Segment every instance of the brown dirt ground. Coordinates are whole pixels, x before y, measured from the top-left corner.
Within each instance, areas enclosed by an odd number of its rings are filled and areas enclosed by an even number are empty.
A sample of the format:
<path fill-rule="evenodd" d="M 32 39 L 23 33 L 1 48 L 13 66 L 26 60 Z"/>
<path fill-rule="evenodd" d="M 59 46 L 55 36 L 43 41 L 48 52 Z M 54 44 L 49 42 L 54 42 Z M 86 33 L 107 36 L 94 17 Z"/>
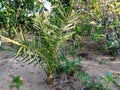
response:
<path fill-rule="evenodd" d="M 27 64 L 22 62 L 21 59 L 14 59 L 13 57 L 13 53 L 12 53 L 9 51 L 5 50 L 1 50 L 0 53 L 0 90 L 10 90 L 9 86 L 11 83 L 12 77 L 17 75 L 23 78 L 24 83 L 20 89 L 21 90 L 55 90 L 46 84 L 45 80 L 46 78 L 46 76 L 43 70 L 42 70 L 40 66 L 34 67 L 32 66 L 34 65 L 27 65 Z M 92 76 L 104 76 L 105 74 L 105 73 L 109 72 L 117 74 L 120 74 L 120 56 L 117 57 L 115 61 L 112 61 L 108 60 L 112 57 L 108 56 L 105 56 L 98 52 L 92 49 L 91 50 L 83 51 L 85 52 L 89 53 L 88 54 L 85 58 L 83 62 L 82 61 L 83 66 L 88 73 Z M 74 87 L 78 87 L 74 89 L 75 90 L 82 90 L 77 86 L 79 85 L 78 83 L 80 82 L 78 82 L 73 85 Z M 118 90 L 118 88 L 117 88 L 113 85 L 111 88 L 111 90 Z M 73 90 L 73 89 L 67 88 L 69 89 L 61 89 L 64 90 Z M 120 78 L 118 81 L 118 84 L 120 84 Z M 12 89 L 15 90 L 17 89 Z"/>

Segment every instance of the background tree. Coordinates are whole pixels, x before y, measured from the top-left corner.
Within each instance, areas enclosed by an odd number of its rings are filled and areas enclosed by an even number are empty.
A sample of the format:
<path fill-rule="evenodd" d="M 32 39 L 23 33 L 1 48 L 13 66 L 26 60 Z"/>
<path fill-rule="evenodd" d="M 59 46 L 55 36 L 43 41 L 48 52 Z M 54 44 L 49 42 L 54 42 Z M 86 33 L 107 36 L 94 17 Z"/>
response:
<path fill-rule="evenodd" d="M 0 26 L 2 33 L 6 34 L 7 31 L 7 36 L 12 39 L 13 38 L 15 37 L 15 32 L 14 30 L 15 28 L 18 33 L 21 27 L 22 30 L 27 29 L 29 32 L 32 27 L 33 22 L 32 20 L 35 16 L 36 13 L 39 12 L 40 7 L 41 3 L 37 0 L 1 0 L 0 3 L 1 3 L 0 14 Z"/>

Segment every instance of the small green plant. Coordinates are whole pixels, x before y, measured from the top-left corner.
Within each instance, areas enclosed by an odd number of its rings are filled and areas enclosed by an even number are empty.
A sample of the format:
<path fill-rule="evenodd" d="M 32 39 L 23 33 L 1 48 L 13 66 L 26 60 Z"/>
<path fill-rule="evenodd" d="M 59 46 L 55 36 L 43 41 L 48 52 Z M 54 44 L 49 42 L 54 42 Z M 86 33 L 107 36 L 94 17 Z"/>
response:
<path fill-rule="evenodd" d="M 82 82 L 85 86 L 88 86 L 90 83 L 90 76 L 87 72 L 83 71 L 79 72 L 79 71 L 75 74 L 77 74 L 77 76 Z"/>
<path fill-rule="evenodd" d="M 100 81 L 105 83 L 103 85 L 105 86 L 106 90 L 110 90 L 110 85 L 115 82 L 114 81 L 113 74 L 112 73 L 107 73 L 106 72 L 105 77 L 100 77 Z"/>
<path fill-rule="evenodd" d="M 106 90 L 103 85 L 104 84 L 102 84 L 99 82 L 93 82 L 91 83 L 87 86 L 86 87 L 84 90 Z"/>
<path fill-rule="evenodd" d="M 93 80 L 90 76 L 89 73 L 88 73 L 84 71 L 77 71 L 76 74 L 77 76 L 85 87 L 85 89 L 83 90 L 110 90 L 110 86 L 112 83 L 113 85 L 115 81 L 112 73 L 107 73 L 106 72 L 105 77 L 99 77 L 95 79 L 97 80 Z"/>
<path fill-rule="evenodd" d="M 96 59 L 94 59 L 94 61 L 101 65 L 104 64 L 105 64 L 104 58 L 100 60 Z"/>
<path fill-rule="evenodd" d="M 76 59 L 76 60 L 69 60 L 67 57 L 63 56 L 61 59 L 63 61 L 63 70 L 64 70 L 64 72 L 68 73 L 68 74 L 73 75 L 76 71 L 78 71 L 79 68 L 80 68 L 82 60 L 83 61 L 83 58 L 80 57 L 80 58 Z M 63 57 L 64 57 L 64 58 Z M 79 68 L 78 68 L 79 67 Z"/>
<path fill-rule="evenodd" d="M 110 57 L 109 60 L 112 61 L 116 60 L 116 58 L 114 57 Z"/>
<path fill-rule="evenodd" d="M 90 73 L 88 73 L 84 71 L 81 71 L 76 73 L 77 75 L 77 76 L 85 87 L 84 90 L 105 90 L 105 89 L 101 82 L 97 81 L 96 82 L 93 80 L 91 80 L 91 78 L 89 74 Z M 93 82 L 92 83 L 92 81 L 93 81 Z"/>
<path fill-rule="evenodd" d="M 12 88 L 10 89 L 15 88 L 19 90 L 20 88 L 23 84 L 23 79 L 19 76 L 14 76 L 11 83 L 10 88 Z"/>
<path fill-rule="evenodd" d="M 118 87 L 119 90 L 120 90 L 120 82 L 119 84 L 120 78 L 120 73 L 118 72 L 119 73 L 114 73 L 114 82 L 113 82 L 116 87 Z"/>

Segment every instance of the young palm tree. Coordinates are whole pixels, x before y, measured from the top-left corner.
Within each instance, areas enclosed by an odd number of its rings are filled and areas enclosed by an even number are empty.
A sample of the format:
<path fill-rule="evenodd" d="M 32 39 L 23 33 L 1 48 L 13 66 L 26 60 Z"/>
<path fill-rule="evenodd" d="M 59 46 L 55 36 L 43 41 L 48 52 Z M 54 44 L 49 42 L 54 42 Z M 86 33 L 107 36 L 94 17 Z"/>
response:
<path fill-rule="evenodd" d="M 36 33 L 32 34 L 30 39 L 27 39 L 28 35 L 26 36 L 25 37 L 26 33 L 22 32 L 22 30 L 21 30 L 19 39 L 18 41 L 14 41 L 10 39 L 3 37 L 5 36 L 0 36 L 4 39 L 8 41 L 17 45 L 19 45 L 19 49 L 17 53 L 18 57 L 20 55 L 24 56 L 24 60 L 29 62 L 30 64 L 34 62 L 36 66 L 37 65 L 40 64 L 43 68 L 45 70 L 46 74 L 48 77 L 54 73 L 56 73 L 56 69 L 57 70 L 61 68 L 59 67 L 62 63 L 62 62 L 59 57 L 60 57 L 60 51 L 62 50 L 62 46 L 74 33 L 74 31 L 72 29 L 75 27 L 79 20 L 79 12 L 74 12 L 74 14 L 71 10 L 71 13 L 67 14 L 65 8 L 61 5 L 54 7 L 52 13 L 46 16 L 44 13 L 42 13 L 35 18 L 34 21 L 34 28 L 36 31 Z"/>

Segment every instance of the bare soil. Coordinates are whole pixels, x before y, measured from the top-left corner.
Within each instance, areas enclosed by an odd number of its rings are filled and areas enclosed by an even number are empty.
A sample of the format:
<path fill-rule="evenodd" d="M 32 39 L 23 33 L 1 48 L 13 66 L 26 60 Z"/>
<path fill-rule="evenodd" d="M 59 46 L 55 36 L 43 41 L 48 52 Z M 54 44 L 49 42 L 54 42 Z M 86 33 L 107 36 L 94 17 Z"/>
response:
<path fill-rule="evenodd" d="M 15 59 L 13 56 L 14 56 L 14 53 L 11 53 L 11 51 L 5 50 L 0 50 L 0 90 L 10 90 L 9 86 L 11 83 L 13 76 L 19 76 L 23 78 L 23 83 L 25 83 L 21 86 L 20 90 L 55 90 L 55 88 L 52 87 L 53 86 L 48 86 L 46 83 L 46 76 L 44 72 L 40 66 L 35 67 L 31 64 L 32 65 L 27 65 L 27 63 L 23 63 L 20 58 Z M 104 76 L 107 72 L 111 72 L 111 73 L 119 75 L 120 73 L 120 56 L 117 56 L 116 60 L 114 61 L 110 61 L 111 57 L 109 56 L 101 55 L 103 54 L 98 52 L 100 51 L 96 51 L 92 49 L 90 50 L 84 50 L 85 54 L 86 53 L 88 54 L 84 57 L 84 61 L 82 62 L 83 66 L 88 73 L 89 73 L 91 77 Z M 61 89 L 62 90 L 82 90 L 78 81 L 74 82 L 74 79 L 72 85 L 73 88 L 70 88 L 69 86 L 65 88 L 61 88 Z M 119 90 L 114 84 L 112 87 L 111 85 L 111 90 Z M 116 83 L 120 85 L 120 78 Z M 56 90 L 60 90 L 59 88 L 56 88 L 57 89 Z M 15 88 L 11 90 L 16 90 Z"/>

